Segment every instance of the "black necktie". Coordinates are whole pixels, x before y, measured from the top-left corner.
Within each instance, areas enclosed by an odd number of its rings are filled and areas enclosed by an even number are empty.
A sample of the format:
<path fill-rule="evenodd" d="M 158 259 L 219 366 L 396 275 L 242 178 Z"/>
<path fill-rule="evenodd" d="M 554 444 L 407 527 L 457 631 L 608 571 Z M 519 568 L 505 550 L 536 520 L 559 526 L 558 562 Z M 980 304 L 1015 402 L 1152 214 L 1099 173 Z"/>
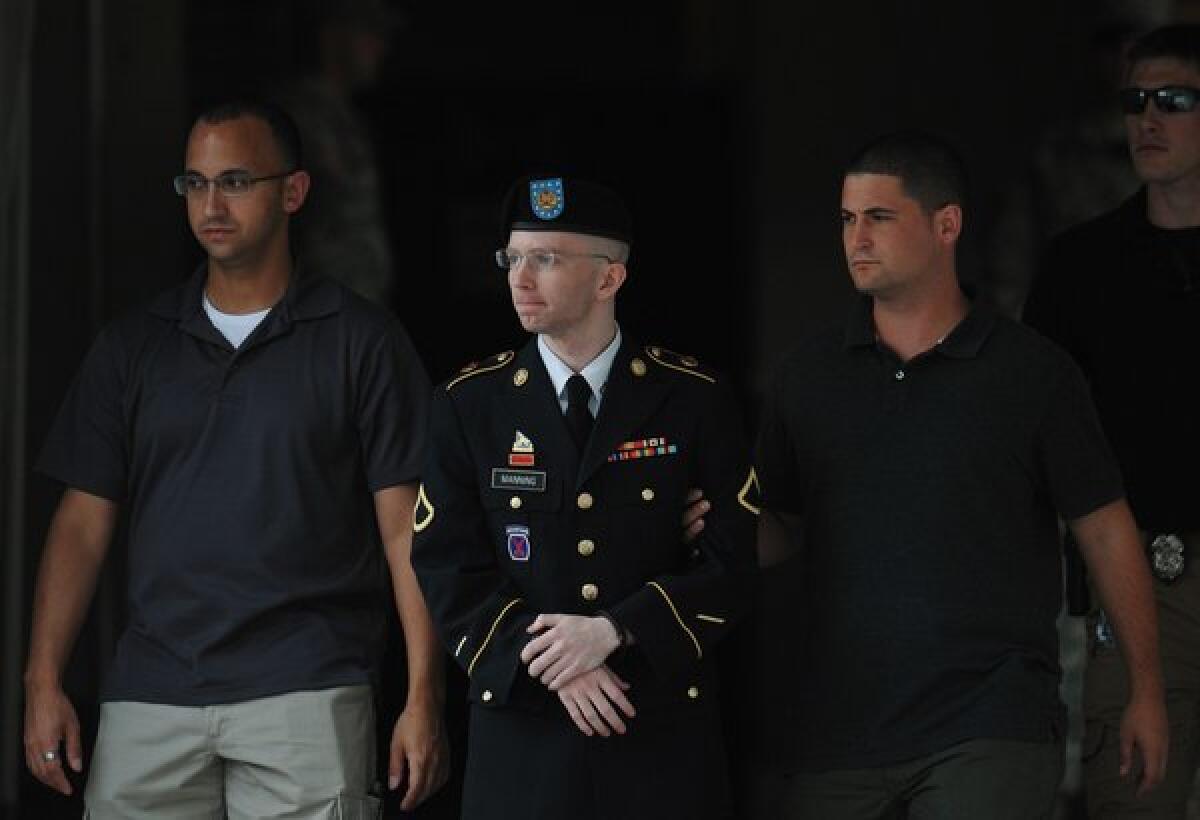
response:
<path fill-rule="evenodd" d="M 592 395 L 592 391 L 586 379 L 581 374 L 573 374 L 566 383 L 568 402 L 565 416 L 567 425 L 581 455 L 586 446 L 593 424 L 593 417 L 588 406 Z"/>

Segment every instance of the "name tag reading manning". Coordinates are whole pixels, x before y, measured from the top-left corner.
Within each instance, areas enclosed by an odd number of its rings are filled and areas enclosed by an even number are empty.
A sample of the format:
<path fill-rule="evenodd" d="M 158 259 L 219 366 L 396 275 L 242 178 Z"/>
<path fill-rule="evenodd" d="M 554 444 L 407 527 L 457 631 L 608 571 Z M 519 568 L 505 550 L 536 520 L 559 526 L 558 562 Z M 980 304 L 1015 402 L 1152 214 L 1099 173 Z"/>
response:
<path fill-rule="evenodd" d="M 547 475 L 545 471 L 493 468 L 491 474 L 491 489 L 499 489 L 518 490 L 532 492 L 544 492 L 546 488 L 546 479 Z"/>

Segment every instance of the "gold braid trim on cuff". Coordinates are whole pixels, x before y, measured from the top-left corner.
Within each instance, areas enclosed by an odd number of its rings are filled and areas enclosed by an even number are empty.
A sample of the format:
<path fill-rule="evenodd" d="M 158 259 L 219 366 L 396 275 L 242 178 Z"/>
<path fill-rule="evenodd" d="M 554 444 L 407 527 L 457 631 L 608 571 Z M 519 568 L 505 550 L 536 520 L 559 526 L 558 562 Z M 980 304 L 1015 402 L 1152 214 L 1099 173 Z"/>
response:
<path fill-rule="evenodd" d="M 695 647 L 698 660 L 702 659 L 703 655 L 701 647 L 695 635 L 689 627 L 684 623 L 671 599 L 663 587 L 655 581 L 651 581 L 647 584 L 656 589 L 667 603 L 677 622 L 691 640 Z"/>
<path fill-rule="evenodd" d="M 472 674 L 474 667 L 482 654 L 486 649 L 496 630 L 500 622 L 510 609 L 522 600 L 520 597 L 512 600 L 502 609 L 493 622 L 489 631 L 486 637 L 473 657 L 468 667 L 467 671 L 468 677 Z"/>

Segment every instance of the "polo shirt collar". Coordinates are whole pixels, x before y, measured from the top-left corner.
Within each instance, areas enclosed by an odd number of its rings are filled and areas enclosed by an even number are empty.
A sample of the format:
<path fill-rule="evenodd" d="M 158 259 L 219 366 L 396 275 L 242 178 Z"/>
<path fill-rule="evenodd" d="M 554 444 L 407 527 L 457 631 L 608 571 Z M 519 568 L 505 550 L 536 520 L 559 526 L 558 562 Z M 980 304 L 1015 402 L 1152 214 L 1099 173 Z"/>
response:
<path fill-rule="evenodd" d="M 1151 237 L 1157 228 L 1149 221 L 1148 214 L 1147 192 L 1144 186 L 1130 196 L 1119 206 L 1118 210 L 1120 221 L 1137 233 L 1144 237 Z"/>
<path fill-rule="evenodd" d="M 876 343 L 876 333 L 872 313 L 873 300 L 870 296 L 860 293 L 851 308 L 847 321 L 844 344 L 845 348 L 868 347 L 874 347 Z"/>
<path fill-rule="evenodd" d="M 323 277 L 306 275 L 298 263 L 294 268 L 286 291 L 278 306 L 281 318 L 287 322 L 319 318 L 339 312 L 342 306 L 343 294 L 333 282 Z M 185 324 L 202 315 L 202 303 L 207 276 L 207 263 L 201 263 L 189 278 L 179 286 L 160 295 L 151 302 L 149 309 L 152 314 L 168 319 L 173 319 Z"/>
<path fill-rule="evenodd" d="M 997 319 L 994 310 L 976 300 L 972 300 L 967 314 L 934 349 L 942 354 L 952 358 L 973 358 L 979 353 L 995 325 Z M 847 322 L 844 343 L 847 349 L 877 346 L 877 341 L 872 312 L 873 300 L 869 295 L 860 294 L 852 308 Z"/>
<path fill-rule="evenodd" d="M 995 326 L 997 318 L 993 309 L 976 301 L 972 301 L 967 316 L 934 348 L 949 357 L 964 359 L 973 358 L 978 355 Z"/>

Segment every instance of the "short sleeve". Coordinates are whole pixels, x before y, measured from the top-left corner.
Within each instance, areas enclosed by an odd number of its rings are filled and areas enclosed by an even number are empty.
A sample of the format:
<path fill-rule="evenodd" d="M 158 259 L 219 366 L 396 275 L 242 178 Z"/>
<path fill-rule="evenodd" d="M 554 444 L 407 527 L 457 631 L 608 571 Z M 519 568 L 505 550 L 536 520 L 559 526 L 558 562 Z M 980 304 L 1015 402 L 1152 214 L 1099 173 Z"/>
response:
<path fill-rule="evenodd" d="M 771 510 L 799 515 L 803 510 L 803 497 L 796 452 L 783 403 L 783 371 L 776 374 L 763 406 L 758 433 L 755 458 L 763 508 Z"/>
<path fill-rule="evenodd" d="M 1064 357 L 1064 364 L 1037 432 L 1037 443 L 1041 465 L 1053 503 L 1061 516 L 1069 522 L 1122 497 L 1124 493 L 1121 475 L 1102 428 L 1087 385 L 1080 369 Z"/>
<path fill-rule="evenodd" d="M 72 487 L 117 502 L 123 501 L 127 492 L 129 455 L 125 400 L 128 366 L 113 329 L 109 328 L 102 332 L 89 351 L 60 408 L 37 460 L 35 470 Z"/>
<path fill-rule="evenodd" d="M 398 484 L 415 483 L 419 478 L 424 458 L 431 388 L 427 375 L 406 332 L 399 321 L 394 321 L 361 365 L 358 395 L 358 422 L 368 487 L 373 492 Z"/>

